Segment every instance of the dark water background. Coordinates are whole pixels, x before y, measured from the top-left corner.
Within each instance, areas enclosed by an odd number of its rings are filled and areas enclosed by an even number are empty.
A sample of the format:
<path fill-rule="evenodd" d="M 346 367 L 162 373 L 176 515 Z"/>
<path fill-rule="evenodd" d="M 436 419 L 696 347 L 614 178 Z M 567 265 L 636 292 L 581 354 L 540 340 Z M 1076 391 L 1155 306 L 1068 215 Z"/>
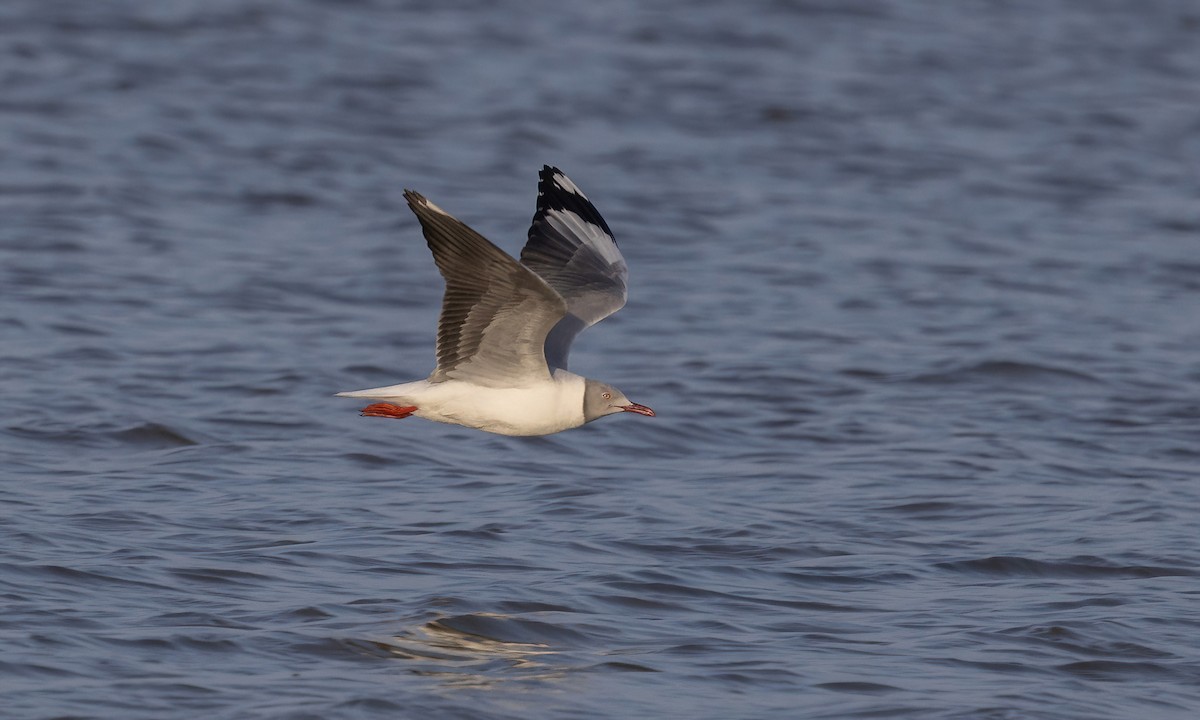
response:
<path fill-rule="evenodd" d="M 484 2 L 11 1 L 0 4 L 0 677 L 5 718 L 1196 718 L 1200 695 L 1200 7 L 1191 2 Z M 572 368 L 614 383 L 660 416 L 612 418 L 547 439 L 509 439 L 432 423 L 365 419 L 332 392 L 423 377 L 429 370 L 441 282 L 400 192 L 412 186 L 514 252 L 524 240 L 541 163 L 558 164 L 593 198 L 622 242 L 633 273 L 630 305 L 580 340 Z"/>

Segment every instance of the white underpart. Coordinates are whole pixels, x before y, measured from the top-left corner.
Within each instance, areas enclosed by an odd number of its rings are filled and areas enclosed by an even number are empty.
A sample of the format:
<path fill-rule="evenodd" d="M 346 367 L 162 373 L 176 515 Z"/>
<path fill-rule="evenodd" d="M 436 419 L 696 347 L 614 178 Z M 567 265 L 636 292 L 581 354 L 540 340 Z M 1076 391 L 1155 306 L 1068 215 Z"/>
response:
<path fill-rule="evenodd" d="M 550 225 L 558 232 L 568 236 L 572 234 L 589 239 L 589 245 L 607 262 L 614 264 L 623 260 L 612 238 L 598 226 L 585 220 L 575 212 L 568 210 L 546 210 L 546 218 Z"/>
<path fill-rule="evenodd" d="M 435 383 L 425 380 L 365 390 L 339 393 L 339 396 L 380 400 L 403 406 L 416 406 L 415 416 L 438 422 L 461 425 L 500 434 L 516 436 L 545 435 L 584 425 L 583 402 L 585 383 L 582 377 L 557 369 L 552 379 L 532 385 L 516 388 L 490 388 L 459 380 L 449 380 Z"/>
<path fill-rule="evenodd" d="M 587 196 L 567 177 L 559 173 L 555 173 L 553 177 L 554 183 L 564 190 L 575 194 L 586 200 Z"/>

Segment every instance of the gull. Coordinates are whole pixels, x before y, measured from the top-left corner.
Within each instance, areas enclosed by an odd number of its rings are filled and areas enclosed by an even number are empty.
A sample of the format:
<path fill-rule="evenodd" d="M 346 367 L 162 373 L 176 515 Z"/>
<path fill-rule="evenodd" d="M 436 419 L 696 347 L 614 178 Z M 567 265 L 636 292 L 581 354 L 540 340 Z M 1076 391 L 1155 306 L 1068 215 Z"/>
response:
<path fill-rule="evenodd" d="M 547 435 L 580 426 L 604 416 L 625 412 L 654 417 L 653 409 L 632 402 L 614 386 L 567 371 L 569 349 L 577 333 L 621 309 L 627 300 L 627 265 L 607 224 L 581 190 L 556 167 L 545 166 L 540 173 L 536 209 L 519 262 L 478 233 L 415 191 L 405 190 L 404 197 L 419 220 L 425 238 L 446 284 L 437 333 L 437 366 L 426 380 L 336 394 L 340 396 L 378 400 L 361 411 L 362 416 L 395 418 L 418 417 L 513 436 Z"/>

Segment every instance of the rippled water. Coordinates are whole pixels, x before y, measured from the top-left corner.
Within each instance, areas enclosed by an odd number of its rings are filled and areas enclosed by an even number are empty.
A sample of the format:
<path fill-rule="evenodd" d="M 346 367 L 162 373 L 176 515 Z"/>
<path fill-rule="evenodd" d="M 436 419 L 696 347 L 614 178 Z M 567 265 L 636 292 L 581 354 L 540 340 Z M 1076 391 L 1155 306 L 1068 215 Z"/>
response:
<path fill-rule="evenodd" d="M 4 466 L 0 491 L 0 681 L 6 718 L 1192 718 L 1200 704 L 1200 364 L 1200 90 L 1200 11 L 1187 2 L 996 2 L 516 3 L 14 1 L 0 5 L 0 443 Z M 366 420 L 332 392 L 423 377 L 430 369 L 441 281 L 399 192 L 412 186 L 515 253 L 524 236 L 542 163 L 558 164 L 593 198 L 620 239 L 632 270 L 630 305 L 580 339 L 572 368 L 616 384 L 660 416 L 610 418 L 548 439 L 512 439 L 419 421 Z"/>

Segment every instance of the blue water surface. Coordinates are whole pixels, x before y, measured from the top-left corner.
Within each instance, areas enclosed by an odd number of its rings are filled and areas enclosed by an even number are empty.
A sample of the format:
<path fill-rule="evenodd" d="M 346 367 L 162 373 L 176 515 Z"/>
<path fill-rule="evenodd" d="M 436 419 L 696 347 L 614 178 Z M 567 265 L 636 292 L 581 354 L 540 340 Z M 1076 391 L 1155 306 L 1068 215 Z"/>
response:
<path fill-rule="evenodd" d="M 515 718 L 848 718 L 1112 720 L 1195 717 L 1200 704 L 1200 173 L 1200 11 L 1192 3 L 831 1 L 515 3 L 10 0 L 0 8 L 0 671 L 5 718 Z M 333 392 L 423 378 L 431 369 L 442 282 L 400 192 L 413 187 L 515 254 L 524 240 L 542 163 L 561 166 L 606 215 L 632 268 L 629 305 L 579 338 L 571 369 L 614 383 L 659 417 L 616 416 L 546 439 L 507 438 L 423 421 L 366 419 Z"/>

